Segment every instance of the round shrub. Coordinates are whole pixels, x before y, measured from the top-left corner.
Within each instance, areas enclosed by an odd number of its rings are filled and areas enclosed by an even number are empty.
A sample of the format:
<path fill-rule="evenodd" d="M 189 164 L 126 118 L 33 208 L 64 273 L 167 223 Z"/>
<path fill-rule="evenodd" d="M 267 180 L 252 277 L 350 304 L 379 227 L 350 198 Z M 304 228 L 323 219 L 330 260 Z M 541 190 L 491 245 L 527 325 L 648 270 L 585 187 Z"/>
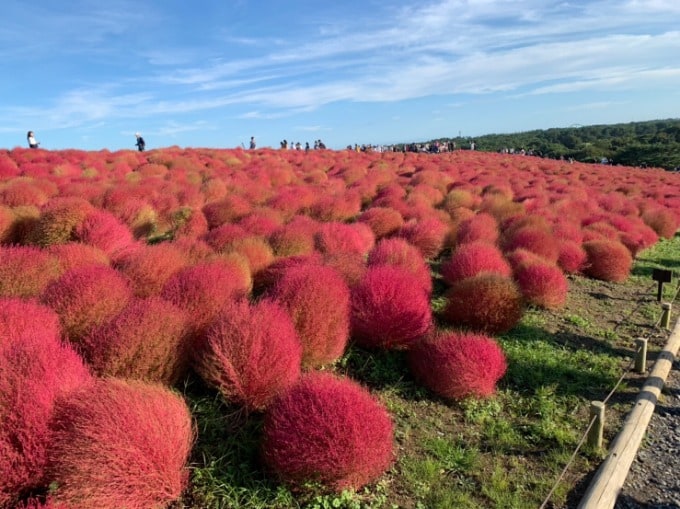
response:
<path fill-rule="evenodd" d="M 268 292 L 271 298 L 283 306 L 291 316 L 303 348 L 302 365 L 305 369 L 318 367 L 334 362 L 344 353 L 349 334 L 349 314 L 350 292 L 346 282 L 336 270 L 326 266 L 310 264 L 303 264 L 289 268 Z"/>
<path fill-rule="evenodd" d="M 93 329 L 80 341 L 79 350 L 95 372 L 99 375 L 159 382 L 169 385 L 176 383 L 185 372 L 188 365 L 186 342 L 186 318 L 180 309 L 159 297 L 151 297 L 144 299 L 132 299 L 124 309 L 109 322 Z"/>
<path fill-rule="evenodd" d="M 86 244 L 94 246 L 99 248 L 109 255 L 121 250 L 131 245 L 134 241 L 132 231 L 123 223 L 110 212 L 102 210 L 96 210 L 86 216 L 84 220 L 74 228 L 74 234 L 77 240 Z"/>
<path fill-rule="evenodd" d="M 497 383 L 505 373 L 507 365 L 504 353 L 493 339 L 484 335 L 461 332 L 440 333 L 417 344 L 408 353 L 408 361 L 410 369 L 417 380 L 434 393 L 446 399 L 459 400 L 470 397 L 484 398 L 494 394 Z"/>
<path fill-rule="evenodd" d="M 32 336 L 45 335 L 56 338 L 60 335 L 59 317 L 53 310 L 36 302 L 17 298 L 0 298 L 0 345 L 7 344 L 24 335 Z"/>
<path fill-rule="evenodd" d="M 587 258 L 587 254 L 579 242 L 564 240 L 559 243 L 559 250 L 558 265 L 565 273 L 572 274 L 578 273 L 582 268 L 586 262 Z"/>
<path fill-rule="evenodd" d="M 675 234 L 678 228 L 678 220 L 671 211 L 665 208 L 657 207 L 650 207 L 643 212 L 641 216 L 642 220 L 657 233 L 660 237 L 668 239 L 672 238 Z"/>
<path fill-rule="evenodd" d="M 218 389 L 225 400 L 244 406 L 249 410 L 262 410 L 277 396 L 292 386 L 300 377 L 302 348 L 291 318 L 279 304 L 265 299 L 253 305 L 244 300 L 237 301 L 225 306 L 215 321 L 207 331 L 204 339 L 199 342 L 193 357 L 195 369 L 208 384 Z"/>
<path fill-rule="evenodd" d="M 504 251 L 509 252 L 519 249 L 526 249 L 552 263 L 557 262 L 559 255 L 559 245 L 557 239 L 549 232 L 540 227 L 530 226 L 525 226 L 511 232 L 503 243 L 503 247 Z"/>
<path fill-rule="evenodd" d="M 512 269 L 500 250 L 495 245 L 482 241 L 475 241 L 461 244 L 452 254 L 451 257 L 444 261 L 441 265 L 441 274 L 444 280 L 450 284 L 462 279 L 478 275 L 482 273 L 493 273 L 509 277 L 512 273 Z"/>
<path fill-rule="evenodd" d="M 316 249 L 324 254 L 345 253 L 350 253 L 364 255 L 370 250 L 371 246 L 368 245 L 363 235 L 355 228 L 351 225 L 339 222 L 322 223 L 314 236 Z"/>
<path fill-rule="evenodd" d="M 404 224 L 404 220 L 401 214 L 396 210 L 386 207 L 371 207 L 363 212 L 359 217 L 358 221 L 368 225 L 374 233 L 376 239 L 381 239 L 392 234 L 397 232 Z"/>
<path fill-rule="evenodd" d="M 244 276 L 242 268 L 229 260 L 218 260 L 210 262 L 205 262 L 183 268 L 168 279 L 161 292 L 161 296 L 186 312 L 191 332 L 199 335 L 203 330 L 217 315 L 224 304 L 234 299 L 242 297 L 248 294 L 252 284 L 248 274 Z"/>
<path fill-rule="evenodd" d="M 458 226 L 456 236 L 456 243 L 460 245 L 471 242 L 482 241 L 495 244 L 499 237 L 499 226 L 497 221 L 491 214 L 484 212 L 479 212 L 468 219 L 462 221 Z"/>
<path fill-rule="evenodd" d="M 409 272 L 417 278 L 422 288 L 429 294 L 432 292 L 432 279 L 429 267 L 423 256 L 419 250 L 404 239 L 400 238 L 387 238 L 379 241 L 374 248 L 369 253 L 367 261 L 368 266 L 389 265 L 400 267 Z"/>
<path fill-rule="evenodd" d="M 30 233 L 28 238 L 29 242 L 43 247 L 75 240 L 75 230 L 95 209 L 87 200 L 77 197 L 54 197 L 42 207 L 40 216 L 37 223 Z"/>
<path fill-rule="evenodd" d="M 49 283 L 55 280 L 60 274 L 61 269 L 58 260 L 48 252 L 39 248 L 31 246 L 0 246 L 0 297 L 37 297 L 42 293 Z"/>
<path fill-rule="evenodd" d="M 385 265 L 380 265 L 369 268 L 361 281 L 352 289 L 351 302 L 351 335 L 360 344 L 367 347 L 394 348 L 405 348 L 419 340 L 429 331 L 432 324 L 432 317 L 428 294 L 421 287 L 416 277 L 400 267 Z"/>
<path fill-rule="evenodd" d="M 625 281 L 629 276 L 633 261 L 630 251 L 624 245 L 617 241 L 611 240 L 593 240 L 584 242 L 583 247 L 587 254 L 587 262 L 582 272 L 590 277 L 606 281 L 619 282 Z"/>
<path fill-rule="evenodd" d="M 544 263 L 526 263 L 518 266 L 514 272 L 514 277 L 526 301 L 531 304 L 548 309 L 558 309 L 564 306 L 566 302 L 568 291 L 568 282 L 561 269 L 555 265 Z"/>
<path fill-rule="evenodd" d="M 73 268 L 93 264 L 98 264 L 108 266 L 110 263 L 110 257 L 103 251 L 97 247 L 77 242 L 71 242 L 64 244 L 56 244 L 49 247 L 48 252 L 57 258 L 62 273 L 67 272 Z"/>
<path fill-rule="evenodd" d="M 454 283 L 445 295 L 446 303 L 441 315 L 446 322 L 456 326 L 495 335 L 507 332 L 518 323 L 524 313 L 524 304 L 520 290 L 512 279 L 494 274 L 484 274 L 464 279 Z"/>
<path fill-rule="evenodd" d="M 323 256 L 323 264 L 333 268 L 341 274 L 350 288 L 356 286 L 363 277 L 366 271 L 366 264 L 364 255 L 356 253 L 347 253 L 340 252 L 336 253 L 328 253 Z"/>
<path fill-rule="evenodd" d="M 403 238 L 419 249 L 425 259 L 434 259 L 441 251 L 450 229 L 449 225 L 435 218 L 429 218 L 418 221 L 412 220 L 404 224 L 398 233 L 398 236 Z"/>
<path fill-rule="evenodd" d="M 164 507 L 180 497 L 188 479 L 186 463 L 194 438 L 191 413 L 183 399 L 166 388 L 138 381 L 128 381 L 113 379 L 100 379 L 57 400 L 52 421 L 53 441 L 48 454 L 48 479 L 58 485 L 54 499 L 82 509 L 146 509 L 152 507 Z"/>
<path fill-rule="evenodd" d="M 344 379 L 325 373 L 311 373 L 303 376 L 300 382 L 275 402 L 266 413 L 263 432 L 262 456 L 268 468 L 283 481 L 294 486 L 300 486 L 309 481 L 318 482 L 337 492 L 349 488 L 357 489 L 377 479 L 390 465 L 394 458 L 392 422 L 388 413 L 382 405 L 372 397 L 368 391 L 349 379 Z"/>
<path fill-rule="evenodd" d="M 53 319 L 45 310 L 29 305 L 24 308 L 25 312 L 37 311 L 36 319 L 42 318 L 45 329 L 37 332 L 38 322 L 21 330 L 20 317 L 15 316 L 9 326 L 14 333 L 10 336 L 0 335 L 0 507 L 8 506 L 21 493 L 46 486 L 45 469 L 50 441 L 49 423 L 56 398 L 90 382 L 91 376 L 75 351 L 61 343 L 57 335 L 50 328 L 54 327 Z M 6 314 L 13 314 L 20 310 L 19 303 L 11 303 L 5 309 Z"/>
<path fill-rule="evenodd" d="M 105 323 L 115 316 L 125 307 L 132 296 L 132 292 L 127 280 L 115 270 L 107 266 L 99 265 L 89 265 L 72 269 L 47 286 L 41 297 L 43 303 L 55 310 L 59 316 L 62 328 L 71 341 L 78 342 L 81 337 L 94 327 Z"/>
<path fill-rule="evenodd" d="M 187 261 L 184 255 L 175 245 L 168 243 L 160 243 L 151 245 L 140 244 L 126 250 L 116 257 L 114 264 L 117 269 L 130 280 L 134 294 L 139 297 L 147 297 L 160 294 L 168 279 L 187 265 Z"/>

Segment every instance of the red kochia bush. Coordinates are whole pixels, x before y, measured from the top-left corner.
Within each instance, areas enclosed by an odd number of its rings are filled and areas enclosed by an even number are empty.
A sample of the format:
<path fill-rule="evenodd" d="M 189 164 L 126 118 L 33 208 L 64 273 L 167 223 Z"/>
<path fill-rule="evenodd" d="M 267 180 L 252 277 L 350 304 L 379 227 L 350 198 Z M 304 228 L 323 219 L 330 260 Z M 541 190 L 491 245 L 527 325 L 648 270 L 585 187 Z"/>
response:
<path fill-rule="evenodd" d="M 388 265 L 382 265 L 369 268 L 361 281 L 352 289 L 351 304 L 351 335 L 360 344 L 368 347 L 399 348 L 407 347 L 422 338 L 430 329 L 432 322 L 431 310 L 428 296 L 419 283 L 416 277 L 401 268 Z"/>
<path fill-rule="evenodd" d="M 343 353 L 347 343 L 349 334 L 349 314 L 350 292 L 346 282 L 337 271 L 329 267 L 311 264 L 302 264 L 288 269 L 269 291 L 271 297 L 285 308 L 291 316 L 303 347 L 302 362 L 303 368 L 319 367 L 337 360 Z"/>
<path fill-rule="evenodd" d="M 135 296 L 146 297 L 160 294 L 163 287 L 170 277 L 187 265 L 186 257 L 175 245 L 168 243 L 161 243 L 151 245 L 141 244 L 126 250 L 115 258 L 115 267 L 130 280 Z"/>
<path fill-rule="evenodd" d="M 496 384 L 505 373 L 507 365 L 503 351 L 493 339 L 487 336 L 462 332 L 440 333 L 419 343 L 408 353 L 409 366 L 415 378 L 431 391 L 444 398 L 458 400 L 470 397 L 488 397 L 495 392 Z"/>
<path fill-rule="evenodd" d="M 56 244 L 49 247 L 47 251 L 58 259 L 61 272 L 63 273 L 73 268 L 85 265 L 96 264 L 105 265 L 109 265 L 110 260 L 107 254 L 99 248 L 94 246 L 77 242 L 71 242 L 64 244 Z"/>
<path fill-rule="evenodd" d="M 491 334 L 500 334 L 508 331 L 519 322 L 523 314 L 524 305 L 521 293 L 516 284 L 510 278 L 494 274 L 484 274 L 455 282 L 445 295 L 446 304 L 441 317 L 449 323 L 457 326 Z"/>
<path fill-rule="evenodd" d="M 581 244 L 570 240 L 563 240 L 559 242 L 559 252 L 558 265 L 565 273 L 574 274 L 579 272 L 585 264 L 587 257 L 587 255 Z"/>
<path fill-rule="evenodd" d="M 41 298 L 44 303 L 56 311 L 59 316 L 62 327 L 69 339 L 76 342 L 90 329 L 106 322 L 115 316 L 126 306 L 132 295 L 128 281 L 116 271 L 108 266 L 98 265 L 89 265 L 72 269 L 50 284 L 43 293 Z"/>
<path fill-rule="evenodd" d="M 0 347 L 25 335 L 33 336 L 44 335 L 51 337 L 59 337 L 60 332 L 59 317 L 53 310 L 34 301 L 15 298 L 0 298 Z"/>
<path fill-rule="evenodd" d="M 508 252 L 520 249 L 525 249 L 535 254 L 552 263 L 557 262 L 559 255 L 559 245 L 557 239 L 548 231 L 536 226 L 525 226 L 510 232 L 503 244 L 504 251 Z"/>
<path fill-rule="evenodd" d="M 174 385 L 184 373 L 188 365 L 186 342 L 186 318 L 180 309 L 159 297 L 152 297 L 144 299 L 134 299 L 115 317 L 109 322 L 93 329 L 83 338 L 79 346 L 80 351 L 96 373 L 102 376 L 137 379 Z"/>
<path fill-rule="evenodd" d="M 593 241 L 584 242 L 583 247 L 587 254 L 587 261 L 583 271 L 587 275 L 593 278 L 606 281 L 619 282 L 625 281 L 629 276 L 633 261 L 631 253 L 624 245 L 617 241 L 609 240 L 591 240 Z"/>
<path fill-rule="evenodd" d="M 300 382 L 279 399 L 275 401 L 265 416 L 262 451 L 265 463 L 281 480 L 294 486 L 299 486 L 309 481 L 316 481 L 336 491 L 351 488 L 357 489 L 375 480 L 388 468 L 393 460 L 393 431 L 390 416 L 384 407 L 370 395 L 368 391 L 349 379 L 339 378 L 330 374 L 317 372 L 304 375 Z"/>
<path fill-rule="evenodd" d="M 568 291 L 568 282 L 561 269 L 555 265 L 542 262 L 540 263 L 528 263 L 519 265 L 514 272 L 514 276 L 526 301 L 537 306 L 549 309 L 557 309 L 563 307 L 566 302 Z"/>
<path fill-rule="evenodd" d="M 225 306 L 216 320 L 207 331 L 204 339 L 200 341 L 193 357 L 195 369 L 207 383 L 217 388 L 226 400 L 243 405 L 250 410 L 262 410 L 277 396 L 293 385 L 300 376 L 302 348 L 291 318 L 281 306 L 274 302 L 266 299 L 252 306 L 244 299 Z"/>
<path fill-rule="evenodd" d="M 369 253 L 367 262 L 368 266 L 387 265 L 399 266 L 409 272 L 417 278 L 422 288 L 429 294 L 432 292 L 432 279 L 429 267 L 420 251 L 414 246 L 408 243 L 405 239 L 397 238 L 387 238 L 379 241 L 374 248 Z"/>
<path fill-rule="evenodd" d="M 0 296 L 9 297 L 38 297 L 49 283 L 55 280 L 60 274 L 60 266 L 57 258 L 45 251 L 33 246 L 0 246 Z"/>
<path fill-rule="evenodd" d="M 237 265 L 228 260 L 218 260 L 210 262 L 206 262 L 181 269 L 168 280 L 161 293 L 162 297 L 186 311 L 192 333 L 201 333 L 206 326 L 213 320 L 224 304 L 232 300 L 246 295 L 249 291 L 252 284 L 249 275 L 245 276 Z"/>
<path fill-rule="evenodd" d="M 134 239 L 131 230 L 111 213 L 103 210 L 97 210 L 87 215 L 80 225 L 76 226 L 74 232 L 77 239 L 82 242 L 100 248 L 109 255 L 129 246 L 133 243 Z"/>
<path fill-rule="evenodd" d="M 482 241 L 475 241 L 461 244 L 452 254 L 451 257 L 443 262 L 441 266 L 441 274 L 445 281 L 450 284 L 467 277 L 471 277 L 485 272 L 498 274 L 504 276 L 510 276 L 512 273 L 512 269 L 500 250 L 495 245 Z"/>
<path fill-rule="evenodd" d="M 398 236 L 406 239 L 408 242 L 417 247 L 426 259 L 431 259 L 436 257 L 441 251 L 450 229 L 449 225 L 435 218 L 429 218 L 420 220 L 412 220 L 406 223 L 398 232 Z"/>
<path fill-rule="evenodd" d="M 471 242 L 482 241 L 492 244 L 496 243 L 499 237 L 499 228 L 497 220 L 491 214 L 484 212 L 480 212 L 467 219 L 462 221 L 457 228 L 456 239 L 456 244 L 463 244 Z"/>
<path fill-rule="evenodd" d="M 643 212 L 641 216 L 642 220 L 656 232 L 661 237 L 669 239 L 673 237 L 678 228 L 678 220 L 669 209 L 658 207 L 650 207 Z"/>
<path fill-rule="evenodd" d="M 344 253 L 351 253 L 364 255 L 369 251 L 372 246 L 368 245 L 363 235 L 351 225 L 339 222 L 322 223 L 314 236 L 316 249 L 325 254 Z"/>
<path fill-rule="evenodd" d="M 50 439 L 48 423 L 52 414 L 55 398 L 89 382 L 91 378 L 80 357 L 69 347 L 63 345 L 53 330 L 54 326 L 53 317 L 35 305 L 29 304 L 24 307 L 25 312 L 38 311 L 34 317 L 43 321 L 25 326 L 20 323 L 22 318 L 15 316 L 4 324 L 10 328 L 10 337 L 0 333 L 0 507 L 8 506 L 22 492 L 45 486 L 44 471 Z M 21 305 L 15 302 L 4 309 L 11 315 L 20 310 Z M 46 328 L 42 331 L 36 331 L 41 322 Z"/>
<path fill-rule="evenodd" d="M 374 233 L 376 239 L 380 239 L 396 232 L 403 226 L 404 222 L 402 215 L 396 210 L 386 207 L 371 207 L 365 211 L 359 216 L 358 221 L 368 225 Z"/>
<path fill-rule="evenodd" d="M 114 379 L 101 379 L 57 400 L 51 425 L 54 435 L 52 446 L 48 453 L 48 468 L 49 480 L 58 484 L 55 499 L 82 509 L 147 509 L 153 507 L 165 507 L 171 502 L 179 498 L 188 478 L 186 463 L 194 438 L 191 415 L 183 398 L 162 387 L 138 381 L 126 381 Z"/>

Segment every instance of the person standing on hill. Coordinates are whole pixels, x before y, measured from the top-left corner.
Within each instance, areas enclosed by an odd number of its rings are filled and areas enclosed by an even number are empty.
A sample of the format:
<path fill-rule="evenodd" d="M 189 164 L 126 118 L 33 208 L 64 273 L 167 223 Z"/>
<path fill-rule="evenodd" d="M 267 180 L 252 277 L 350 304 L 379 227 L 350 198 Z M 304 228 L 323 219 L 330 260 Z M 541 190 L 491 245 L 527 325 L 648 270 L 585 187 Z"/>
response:
<path fill-rule="evenodd" d="M 40 142 L 36 141 L 35 136 L 33 131 L 28 131 L 27 135 L 27 139 L 29 147 L 33 149 L 37 149 L 39 147 L 39 143 Z"/>
<path fill-rule="evenodd" d="M 140 133 L 135 133 L 136 139 L 136 145 L 139 151 L 141 152 L 145 150 L 145 142 L 143 138 Z"/>
<path fill-rule="evenodd" d="M 250 141 L 249 147 L 252 151 L 253 150 L 256 148 L 256 144 L 254 136 L 251 136 Z"/>

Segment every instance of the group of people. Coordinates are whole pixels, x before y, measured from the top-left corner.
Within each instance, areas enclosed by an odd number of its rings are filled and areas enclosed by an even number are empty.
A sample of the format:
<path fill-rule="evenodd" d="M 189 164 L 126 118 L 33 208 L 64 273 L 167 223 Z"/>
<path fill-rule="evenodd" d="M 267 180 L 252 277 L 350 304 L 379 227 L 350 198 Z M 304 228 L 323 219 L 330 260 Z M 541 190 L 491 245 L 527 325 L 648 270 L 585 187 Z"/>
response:
<path fill-rule="evenodd" d="M 283 150 L 291 149 L 298 150 L 302 150 L 302 146 L 300 142 L 292 143 L 294 142 L 289 142 L 285 139 L 280 142 L 280 148 Z M 326 145 L 319 139 L 314 141 L 313 149 L 315 150 L 326 149 Z M 311 147 L 310 146 L 309 142 L 306 142 L 304 148 L 305 151 L 309 151 Z"/>

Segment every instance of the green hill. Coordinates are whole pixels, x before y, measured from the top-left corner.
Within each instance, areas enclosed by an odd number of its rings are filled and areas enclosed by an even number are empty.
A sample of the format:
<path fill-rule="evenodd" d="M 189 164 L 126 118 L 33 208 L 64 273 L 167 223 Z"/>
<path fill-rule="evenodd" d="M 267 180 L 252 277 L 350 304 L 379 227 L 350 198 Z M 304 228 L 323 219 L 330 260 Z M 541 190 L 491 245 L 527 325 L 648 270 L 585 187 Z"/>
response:
<path fill-rule="evenodd" d="M 671 170 L 680 168 L 680 119 L 659 120 L 606 125 L 576 126 L 565 128 L 555 128 L 508 134 L 490 134 L 472 138 L 465 137 L 441 138 L 430 142 L 438 141 L 442 143 L 455 142 L 457 148 L 470 149 L 470 142 L 474 141 L 476 150 L 487 151 L 507 151 L 517 153 L 522 151 L 543 157 L 572 159 L 583 162 L 600 162 L 606 159 L 610 163 L 630 166 L 657 167 Z"/>

